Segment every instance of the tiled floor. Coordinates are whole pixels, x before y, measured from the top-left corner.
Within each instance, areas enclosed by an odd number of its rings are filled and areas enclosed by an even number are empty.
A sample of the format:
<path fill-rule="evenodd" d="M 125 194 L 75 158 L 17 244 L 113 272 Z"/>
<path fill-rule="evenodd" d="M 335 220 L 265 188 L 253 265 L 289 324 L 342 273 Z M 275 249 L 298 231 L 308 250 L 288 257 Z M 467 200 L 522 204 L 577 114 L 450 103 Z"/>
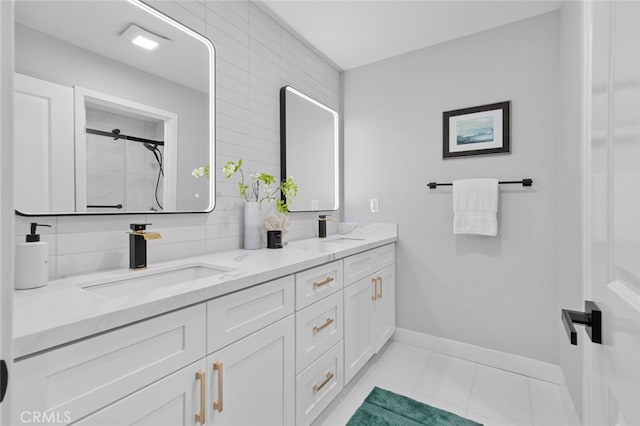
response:
<path fill-rule="evenodd" d="M 380 387 L 415 399 L 428 404 L 476 421 L 488 426 L 498 425 L 503 426 L 558 426 L 567 424 L 559 389 L 557 385 L 468 361 L 390 341 L 362 370 L 314 423 L 314 426 L 336 426 L 345 424 L 374 386 Z"/>

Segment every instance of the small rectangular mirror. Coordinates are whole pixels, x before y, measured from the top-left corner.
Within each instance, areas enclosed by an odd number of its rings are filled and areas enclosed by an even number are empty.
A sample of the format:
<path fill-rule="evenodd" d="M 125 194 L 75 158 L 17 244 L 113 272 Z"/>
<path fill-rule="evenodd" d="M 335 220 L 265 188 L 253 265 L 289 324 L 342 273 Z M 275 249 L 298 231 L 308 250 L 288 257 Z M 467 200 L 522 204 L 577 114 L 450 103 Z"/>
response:
<path fill-rule="evenodd" d="M 281 152 L 281 178 L 293 177 L 298 185 L 298 194 L 288 209 L 293 212 L 335 210 L 339 209 L 339 139 L 338 114 L 334 110 L 289 86 L 284 86 L 280 92 Z"/>
<path fill-rule="evenodd" d="M 115 0 L 111 1 L 15 1 L 15 206 L 18 214 L 31 215 L 109 214 L 199 212 L 212 211 L 215 203 L 214 176 L 196 179 L 191 173 L 194 168 L 214 164 L 215 99 L 214 92 L 215 54 L 213 45 L 206 38 L 138 0 Z"/>

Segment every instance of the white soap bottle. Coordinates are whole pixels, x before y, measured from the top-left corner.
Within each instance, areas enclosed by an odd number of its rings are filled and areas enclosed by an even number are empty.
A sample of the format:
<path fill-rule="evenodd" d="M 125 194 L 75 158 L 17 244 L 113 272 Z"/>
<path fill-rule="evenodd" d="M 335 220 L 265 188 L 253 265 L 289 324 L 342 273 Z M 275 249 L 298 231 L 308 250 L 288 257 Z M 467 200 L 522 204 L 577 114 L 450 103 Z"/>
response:
<path fill-rule="evenodd" d="M 41 226 L 52 227 L 49 225 L 31 223 L 30 235 L 27 233 L 25 241 L 16 245 L 15 258 L 15 289 L 19 290 L 30 289 L 45 286 L 48 281 L 48 243 L 40 241 L 40 235 L 36 233 L 37 226 Z"/>

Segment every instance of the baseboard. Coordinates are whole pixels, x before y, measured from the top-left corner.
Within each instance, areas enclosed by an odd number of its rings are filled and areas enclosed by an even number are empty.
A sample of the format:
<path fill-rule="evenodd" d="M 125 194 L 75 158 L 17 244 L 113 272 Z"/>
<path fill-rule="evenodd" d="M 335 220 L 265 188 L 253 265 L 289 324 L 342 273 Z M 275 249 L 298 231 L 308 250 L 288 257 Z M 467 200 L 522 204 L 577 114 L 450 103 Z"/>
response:
<path fill-rule="evenodd" d="M 401 328 L 397 328 L 391 340 L 463 359 L 545 381 L 554 383 L 565 387 L 563 374 L 559 366 L 549 363 L 518 355 L 512 354 L 435 336 Z"/>

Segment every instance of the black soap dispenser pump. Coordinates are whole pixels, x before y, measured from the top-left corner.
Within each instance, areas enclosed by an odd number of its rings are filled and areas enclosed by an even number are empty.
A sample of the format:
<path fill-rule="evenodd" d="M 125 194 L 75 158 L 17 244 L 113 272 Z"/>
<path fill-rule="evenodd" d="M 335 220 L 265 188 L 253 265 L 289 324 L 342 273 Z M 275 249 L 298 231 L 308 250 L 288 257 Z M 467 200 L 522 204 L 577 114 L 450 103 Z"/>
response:
<path fill-rule="evenodd" d="M 322 239 L 326 238 L 327 236 L 327 226 L 326 228 L 327 222 L 327 215 L 319 215 L 318 220 L 319 227 L 318 230 L 318 237 Z"/>
<path fill-rule="evenodd" d="M 20 290 L 29 289 L 41 287 L 47 285 L 49 272 L 48 263 L 48 243 L 40 241 L 40 236 L 37 232 L 37 226 L 51 227 L 51 225 L 32 223 L 30 225 L 30 233 L 26 235 L 25 241 L 17 244 L 15 252 L 15 289 Z"/>

